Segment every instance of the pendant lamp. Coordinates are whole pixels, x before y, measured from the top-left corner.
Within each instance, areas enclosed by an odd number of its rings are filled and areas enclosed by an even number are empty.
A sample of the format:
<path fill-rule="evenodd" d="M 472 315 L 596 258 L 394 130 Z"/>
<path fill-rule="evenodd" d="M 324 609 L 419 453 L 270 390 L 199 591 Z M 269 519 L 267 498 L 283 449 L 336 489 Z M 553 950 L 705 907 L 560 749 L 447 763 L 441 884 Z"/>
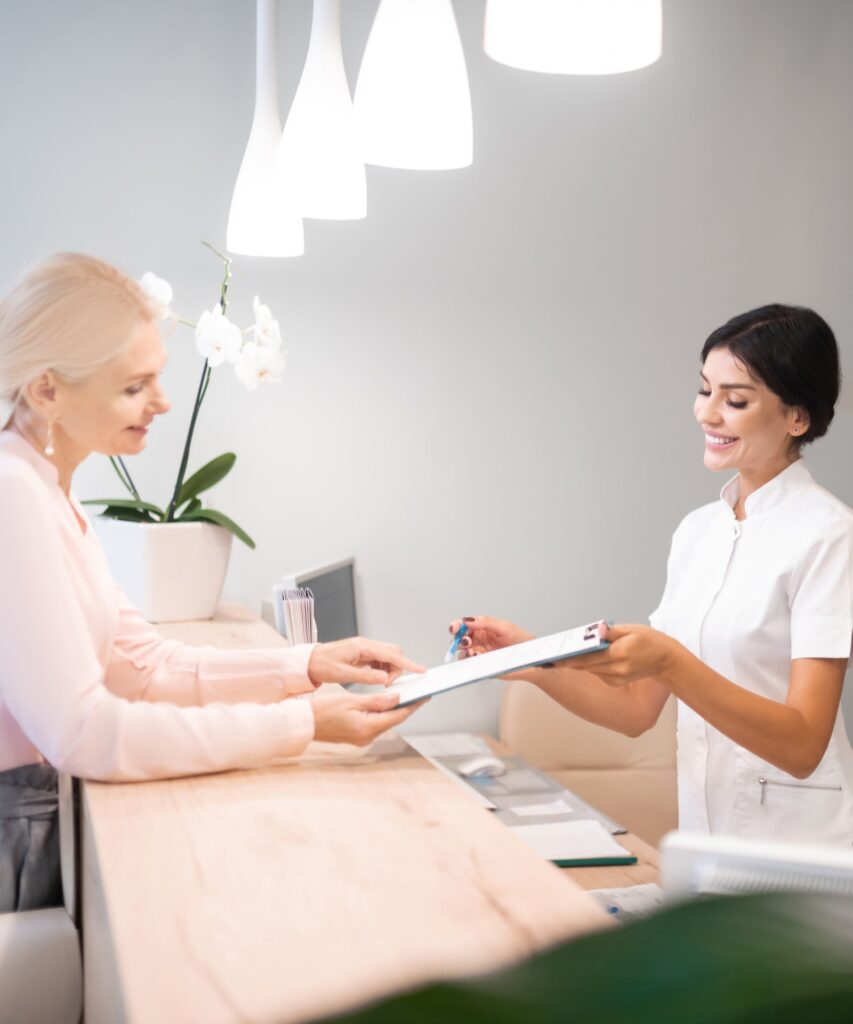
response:
<path fill-rule="evenodd" d="M 302 219 L 287 200 L 276 179 L 276 165 L 281 134 L 281 125 L 278 102 L 278 81 L 276 52 L 278 33 L 278 0 L 257 0 L 257 55 L 255 108 L 249 139 L 234 188 L 227 225 L 226 246 L 233 253 L 250 255 L 280 257 L 301 255 L 304 251 L 304 237 Z"/>
<path fill-rule="evenodd" d="M 366 216 L 366 176 L 356 132 L 351 97 L 346 78 L 341 49 L 340 16 L 340 0 L 314 0 L 311 33 L 305 65 L 280 142 L 277 174 L 281 186 L 303 217 L 326 219 L 357 219 Z"/>
<path fill-rule="evenodd" d="M 660 0 L 486 0 L 484 47 L 486 53 L 495 60 L 513 67 L 534 71 L 568 74 L 607 74 L 634 70 L 652 63 L 661 55 L 662 16 Z"/>
<path fill-rule="evenodd" d="M 363 158 L 369 164 L 405 169 L 451 169 L 471 165 L 473 157 L 471 97 L 461 40 L 450 0 L 381 0 L 365 49 L 353 99 Z"/>

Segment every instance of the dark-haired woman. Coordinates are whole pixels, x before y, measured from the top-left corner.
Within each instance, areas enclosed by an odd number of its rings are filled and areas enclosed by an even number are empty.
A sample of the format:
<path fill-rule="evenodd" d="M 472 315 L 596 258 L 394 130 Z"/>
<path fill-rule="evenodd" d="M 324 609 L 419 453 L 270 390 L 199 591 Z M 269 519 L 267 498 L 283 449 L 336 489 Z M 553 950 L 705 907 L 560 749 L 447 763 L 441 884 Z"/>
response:
<path fill-rule="evenodd" d="M 853 756 L 839 707 L 853 630 L 853 511 L 815 482 L 800 457 L 803 446 L 824 434 L 831 422 L 840 384 L 838 350 L 830 327 L 812 310 L 773 304 L 736 317 L 710 335 L 702 351 L 701 383 L 693 411 L 704 435 L 704 461 L 709 470 L 734 472 L 717 500 L 685 516 L 673 538 L 663 599 L 647 625 L 611 626 L 609 650 L 573 659 L 571 665 L 522 673 L 557 701 L 585 719 L 635 737 L 654 725 L 670 693 L 678 699 L 679 828 L 756 838 L 827 843 L 849 847 L 853 844 Z M 469 620 L 469 656 L 529 638 L 529 634 L 509 623 L 478 616 Z"/>

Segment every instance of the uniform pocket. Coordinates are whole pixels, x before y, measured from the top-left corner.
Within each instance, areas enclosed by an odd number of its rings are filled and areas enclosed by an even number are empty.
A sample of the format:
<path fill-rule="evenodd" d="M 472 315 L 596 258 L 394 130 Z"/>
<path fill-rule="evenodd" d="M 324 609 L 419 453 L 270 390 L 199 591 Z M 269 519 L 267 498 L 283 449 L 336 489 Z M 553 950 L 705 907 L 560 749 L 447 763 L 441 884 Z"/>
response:
<path fill-rule="evenodd" d="M 755 802 L 754 833 L 757 838 L 851 845 L 853 831 L 845 789 L 841 782 L 826 776 L 819 781 L 792 779 L 761 773 L 754 777 L 754 798 Z"/>
<path fill-rule="evenodd" d="M 758 776 L 757 780 L 761 789 L 760 803 L 763 807 L 766 803 L 768 786 L 772 791 L 774 787 L 780 786 L 793 789 L 842 792 L 842 786 L 822 783 L 813 783 L 797 781 L 792 781 L 772 778 L 765 776 Z"/>

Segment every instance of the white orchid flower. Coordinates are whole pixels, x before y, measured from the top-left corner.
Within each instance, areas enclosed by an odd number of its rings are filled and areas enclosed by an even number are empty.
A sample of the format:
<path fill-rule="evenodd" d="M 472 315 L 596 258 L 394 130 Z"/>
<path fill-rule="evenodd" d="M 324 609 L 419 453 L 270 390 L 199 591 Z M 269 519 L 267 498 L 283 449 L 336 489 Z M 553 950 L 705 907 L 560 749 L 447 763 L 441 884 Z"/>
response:
<path fill-rule="evenodd" d="M 253 307 L 255 316 L 254 335 L 255 343 L 272 348 L 277 351 L 281 350 L 282 341 L 279 324 L 273 317 L 269 307 L 260 303 L 259 296 L 254 296 Z"/>
<path fill-rule="evenodd" d="M 173 289 L 167 281 L 149 271 L 144 274 L 138 283 L 144 292 L 162 307 L 162 318 L 166 318 L 170 313 L 169 307 L 173 297 Z"/>
<path fill-rule="evenodd" d="M 196 346 L 199 353 L 207 359 L 211 367 L 220 366 L 223 362 L 236 363 L 240 355 L 242 340 L 240 329 L 223 314 L 221 308 L 218 304 L 210 311 L 203 312 L 195 329 Z"/>
<path fill-rule="evenodd" d="M 260 382 L 273 383 L 281 380 L 285 367 L 285 360 L 283 354 L 276 349 L 266 345 L 260 345 L 251 341 L 245 343 L 235 366 L 235 373 L 239 381 L 250 391 L 255 390 Z"/>

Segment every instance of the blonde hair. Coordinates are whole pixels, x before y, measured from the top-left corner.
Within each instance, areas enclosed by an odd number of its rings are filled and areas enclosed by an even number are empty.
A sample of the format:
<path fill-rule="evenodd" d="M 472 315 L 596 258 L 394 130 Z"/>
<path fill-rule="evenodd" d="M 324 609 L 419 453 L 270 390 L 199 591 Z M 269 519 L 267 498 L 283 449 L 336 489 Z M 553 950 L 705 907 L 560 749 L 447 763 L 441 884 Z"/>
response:
<path fill-rule="evenodd" d="M 135 281 L 113 266 L 88 255 L 62 252 L 26 271 L 0 303 L 0 430 L 8 424 L 27 385 L 49 370 L 64 382 L 73 383 L 85 380 L 120 353 L 139 322 L 155 321 L 162 311 Z"/>

